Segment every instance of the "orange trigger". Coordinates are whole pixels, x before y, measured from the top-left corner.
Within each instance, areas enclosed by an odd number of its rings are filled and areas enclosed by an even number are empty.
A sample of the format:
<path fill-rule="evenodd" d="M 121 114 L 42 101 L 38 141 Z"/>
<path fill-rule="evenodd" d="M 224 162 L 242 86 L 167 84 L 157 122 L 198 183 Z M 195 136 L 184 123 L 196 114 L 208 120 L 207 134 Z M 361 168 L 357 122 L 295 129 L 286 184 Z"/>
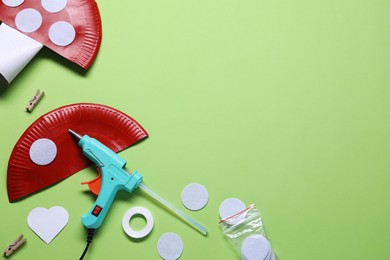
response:
<path fill-rule="evenodd" d="M 101 181 L 101 173 L 100 168 L 97 167 L 98 175 L 98 177 L 90 181 L 82 182 L 80 183 L 84 185 L 87 184 L 89 188 L 93 194 L 98 195 L 100 191 Z"/>

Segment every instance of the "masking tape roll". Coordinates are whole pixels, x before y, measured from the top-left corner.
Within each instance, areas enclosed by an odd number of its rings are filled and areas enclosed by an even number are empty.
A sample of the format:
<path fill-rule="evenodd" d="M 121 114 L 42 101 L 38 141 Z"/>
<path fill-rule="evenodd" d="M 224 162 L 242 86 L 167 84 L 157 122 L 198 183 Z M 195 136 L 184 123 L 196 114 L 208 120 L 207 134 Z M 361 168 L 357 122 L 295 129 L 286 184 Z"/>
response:
<path fill-rule="evenodd" d="M 146 236 L 150 233 L 153 228 L 154 224 L 154 220 L 152 215 L 150 211 L 145 208 L 141 207 L 133 207 L 126 212 L 122 220 L 122 226 L 127 235 L 133 238 L 142 238 Z M 146 224 L 145 228 L 139 231 L 137 231 L 133 230 L 130 226 L 130 222 L 131 218 L 136 215 L 141 215 L 145 218 L 146 222 Z"/>

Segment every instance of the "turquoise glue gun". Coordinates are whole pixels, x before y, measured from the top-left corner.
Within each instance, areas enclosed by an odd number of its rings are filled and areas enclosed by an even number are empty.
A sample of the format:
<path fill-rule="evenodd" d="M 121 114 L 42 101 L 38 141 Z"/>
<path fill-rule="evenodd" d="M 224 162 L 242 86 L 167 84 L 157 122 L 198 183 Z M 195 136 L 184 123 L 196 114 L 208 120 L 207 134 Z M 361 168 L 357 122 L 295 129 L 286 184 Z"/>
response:
<path fill-rule="evenodd" d="M 88 232 L 87 246 L 81 258 L 83 258 L 93 237 L 95 230 L 100 227 L 103 222 L 116 195 L 119 190 L 125 190 L 130 193 L 135 189 L 139 187 L 180 217 L 204 235 L 208 232 L 206 228 L 201 225 L 155 193 L 142 183 L 143 176 L 135 170 L 131 175 L 124 168 L 127 162 L 117 154 L 97 140 L 86 135 L 83 136 L 69 129 L 69 131 L 78 142 L 78 144 L 82 149 L 84 155 L 99 167 L 102 177 L 100 191 L 96 200 L 93 206 L 88 213 L 82 216 L 82 223 L 87 228 Z"/>
<path fill-rule="evenodd" d="M 126 161 L 111 150 L 95 139 L 85 135 L 82 137 L 74 132 L 79 139 L 78 145 L 82 148 L 83 154 L 95 164 L 99 167 L 102 177 L 100 191 L 96 201 L 90 211 L 82 216 L 82 224 L 88 229 L 96 229 L 100 227 L 109 210 L 110 207 L 116 195 L 119 190 L 125 190 L 130 193 L 139 186 L 143 178 L 141 174 L 135 171 L 131 175 L 123 169 L 126 165 Z"/>

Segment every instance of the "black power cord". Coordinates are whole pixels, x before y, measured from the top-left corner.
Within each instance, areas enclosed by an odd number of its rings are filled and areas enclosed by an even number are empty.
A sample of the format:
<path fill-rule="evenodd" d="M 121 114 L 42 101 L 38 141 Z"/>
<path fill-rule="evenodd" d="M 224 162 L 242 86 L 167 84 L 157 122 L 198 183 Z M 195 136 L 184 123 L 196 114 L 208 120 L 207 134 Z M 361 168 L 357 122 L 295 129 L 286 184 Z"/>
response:
<path fill-rule="evenodd" d="M 87 229 L 87 244 L 81 257 L 80 256 L 80 260 L 84 260 L 83 259 L 85 256 L 89 247 L 89 246 L 91 243 L 93 239 L 95 233 L 95 229 Z"/>

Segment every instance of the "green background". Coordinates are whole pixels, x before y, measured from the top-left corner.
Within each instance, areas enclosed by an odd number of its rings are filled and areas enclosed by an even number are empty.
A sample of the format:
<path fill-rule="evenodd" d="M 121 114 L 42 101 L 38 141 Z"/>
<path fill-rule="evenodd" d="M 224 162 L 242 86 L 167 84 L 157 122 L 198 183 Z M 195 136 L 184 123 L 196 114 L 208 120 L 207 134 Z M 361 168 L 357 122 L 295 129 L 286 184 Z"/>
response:
<path fill-rule="evenodd" d="M 136 119 L 151 135 L 147 140 L 119 154 L 128 161 L 129 170 L 139 170 L 144 176 L 145 184 L 207 227 L 210 234 L 205 238 L 139 192 L 119 195 L 102 227 L 98 230 L 86 259 L 159 259 L 156 247 L 159 237 L 166 232 L 175 232 L 183 238 L 184 250 L 181 259 L 240 259 L 219 228 L 218 207 L 223 200 L 230 197 L 239 198 L 247 204 L 255 203 L 261 213 L 268 237 L 279 260 L 390 259 L 389 243 L 390 237 L 389 183 L 390 129 L 390 2 L 386 0 L 363 0 L 239 1 L 225 0 L 109 1 L 99 0 L 103 26 L 103 40 L 97 59 L 87 73 L 46 48 L 42 50 L 7 88 L 3 89 L 0 96 L 1 135 L 0 140 L 0 166 L 2 174 L 0 181 L 0 246 L 5 247 L 22 232 L 29 241 L 15 254 L 13 259 L 78 259 L 85 246 L 86 233 L 80 221 L 81 215 L 89 210 L 94 199 L 79 182 L 96 177 L 95 168 L 87 169 L 52 187 L 16 203 L 9 204 L 6 191 L 7 163 L 13 147 L 26 128 L 40 116 L 61 106 L 79 102 L 94 102 L 114 107 Z M 51 207 L 56 205 L 66 208 L 71 216 L 68 225 L 48 246 L 27 227 L 27 215 L 35 207 Z M 143 206 L 151 211 L 155 220 L 154 230 L 146 239 L 135 241 L 128 238 L 121 226 L 122 216 L 133 206 Z M 180 196 L 182 189 L 191 182 L 201 183 L 207 188 L 210 196 L 207 207 L 193 213 L 182 206 Z M 30 115 L 23 108 L 37 88 L 45 91 L 45 97 Z M 144 224 L 138 219 L 138 227 Z"/>

